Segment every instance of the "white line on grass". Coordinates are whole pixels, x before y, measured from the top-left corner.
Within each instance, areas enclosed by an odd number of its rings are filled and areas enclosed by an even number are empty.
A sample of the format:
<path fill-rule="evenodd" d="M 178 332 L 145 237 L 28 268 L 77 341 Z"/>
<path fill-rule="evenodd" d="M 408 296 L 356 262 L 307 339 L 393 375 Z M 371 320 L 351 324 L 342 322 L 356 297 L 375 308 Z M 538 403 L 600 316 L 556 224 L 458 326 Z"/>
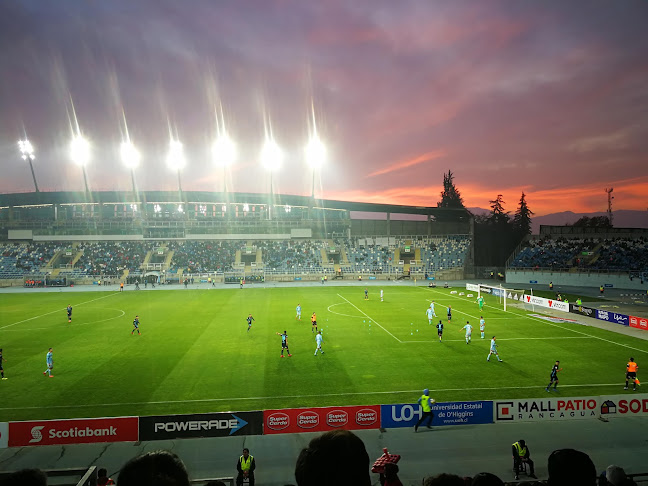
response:
<path fill-rule="evenodd" d="M 508 338 L 497 338 L 497 341 L 532 340 L 545 340 L 568 339 L 594 339 L 594 336 L 566 336 L 562 337 L 530 337 Z M 432 339 L 433 340 L 413 341 L 403 341 L 403 343 L 423 343 L 438 342 L 438 340 Z M 464 342 L 466 339 L 444 339 L 443 342 Z M 480 338 L 475 340 L 477 342 L 483 340 Z M 487 339 L 483 339 L 484 343 L 488 341 Z"/>
<path fill-rule="evenodd" d="M 604 338 L 566 327 L 561 326 L 557 324 L 538 318 L 516 312 L 506 310 L 505 312 L 528 319 L 552 326 L 596 339 L 630 349 L 644 353 L 648 354 L 648 351 L 610 340 Z M 423 289 L 430 291 L 434 290 L 427 288 Z M 456 298 L 460 297 L 450 296 Z M 434 292 L 442 293 L 438 291 Z"/>
<path fill-rule="evenodd" d="M 365 316 L 370 319 L 377 325 L 392 337 L 400 343 L 402 343 L 402 341 L 385 328 L 379 323 L 378 322 L 363 311 L 354 304 L 352 303 L 347 299 L 338 293 L 337 295 L 343 299 L 349 304 L 351 305 Z"/>
<path fill-rule="evenodd" d="M 0 327 L 0 330 L 5 329 L 9 327 L 32 320 L 59 312 L 66 309 L 62 308 L 57 310 L 36 316 L 12 323 L 2 327 Z M 83 302 L 75 305 L 76 306 L 84 305 L 85 304 L 99 300 L 118 294 L 120 292 L 116 292 L 94 299 Z"/>
<path fill-rule="evenodd" d="M 360 315 L 352 315 L 346 314 L 331 310 L 332 307 L 340 305 L 344 305 L 346 303 L 342 302 L 344 303 L 331 304 L 333 305 L 328 306 L 327 310 L 332 313 L 338 315 L 346 317 L 355 318 L 362 318 L 362 316 Z"/>
<path fill-rule="evenodd" d="M 420 393 L 420 389 L 414 390 L 360 392 L 338 393 L 310 395 L 269 396 L 263 397 L 253 396 L 247 397 L 217 398 L 178 400 L 135 402 L 128 402 L 93 404 L 55 405 L 23 407 L 2 407 L 0 410 L 28 410 L 80 408 L 119 406 L 169 405 L 168 404 L 201 403 L 237 401 L 256 401 L 261 400 L 265 401 L 275 399 L 280 400 L 298 398 L 318 398 L 369 395 L 410 394 L 415 394 Z M 532 389 L 541 389 L 545 386 L 532 385 L 534 386 L 486 387 L 429 389 L 432 392 L 453 392 L 507 390 Z M 585 384 L 559 385 L 563 388 L 602 387 L 615 386 L 620 386 L 620 382 L 610 384 Z"/>
<path fill-rule="evenodd" d="M 111 309 L 113 310 L 117 310 L 121 312 L 121 314 L 117 316 L 104 319 L 96 321 L 89 322 L 85 322 L 69 324 L 64 327 L 68 328 L 88 325 L 92 325 L 113 320 L 119 319 L 125 315 L 125 311 L 120 309 Z M 45 331 L 54 330 L 60 330 L 60 327 L 56 326 L 54 326 L 47 328 L 38 328 L 16 329 L 9 329 L 5 332 L 25 332 L 45 330 Z"/>

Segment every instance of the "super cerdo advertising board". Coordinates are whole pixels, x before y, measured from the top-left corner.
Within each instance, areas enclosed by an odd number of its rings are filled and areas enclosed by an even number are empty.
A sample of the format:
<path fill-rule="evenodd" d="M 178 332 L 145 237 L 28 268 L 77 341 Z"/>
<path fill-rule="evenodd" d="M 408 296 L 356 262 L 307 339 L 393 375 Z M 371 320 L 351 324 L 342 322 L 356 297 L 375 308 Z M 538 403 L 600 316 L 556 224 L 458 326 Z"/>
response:
<path fill-rule="evenodd" d="M 250 412 L 235 412 L 180 415 L 152 416 L 140 417 L 140 440 L 145 441 L 184 438 L 217 437 L 248 435 L 261 435 L 263 431 L 263 414 L 260 410 Z"/>
<path fill-rule="evenodd" d="M 373 405 L 369 406 L 353 406 L 271 410 L 263 411 L 264 421 L 264 434 L 294 433 L 307 432 L 321 432 L 339 429 L 353 430 L 364 429 L 376 429 L 380 427 L 380 405 Z"/>
<path fill-rule="evenodd" d="M 138 441 L 138 417 L 116 417 L 112 418 L 98 418 L 38 421 L 9 422 L 9 447 L 35 446 L 42 445 L 61 445 L 91 443 L 120 442 L 133 442 Z"/>

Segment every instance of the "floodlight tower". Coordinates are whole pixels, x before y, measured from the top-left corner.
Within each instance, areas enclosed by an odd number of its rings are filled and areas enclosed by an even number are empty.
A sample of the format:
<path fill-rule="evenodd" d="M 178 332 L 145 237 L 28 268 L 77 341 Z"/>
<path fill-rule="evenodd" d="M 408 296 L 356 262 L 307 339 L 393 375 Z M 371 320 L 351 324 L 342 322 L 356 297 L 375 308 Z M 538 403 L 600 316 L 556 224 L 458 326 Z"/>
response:
<path fill-rule="evenodd" d="M 214 143 L 213 148 L 213 158 L 216 165 L 222 167 L 223 177 L 223 192 L 227 194 L 226 170 L 236 161 L 237 155 L 237 148 L 235 144 L 224 129 L 222 131 Z"/>
<path fill-rule="evenodd" d="M 169 146 L 169 151 L 167 157 L 167 164 L 172 170 L 176 170 L 177 172 L 179 191 L 182 200 L 181 171 L 186 165 L 186 161 L 183 150 L 183 144 L 179 141 L 171 138 Z"/>
<path fill-rule="evenodd" d="M 613 226 L 613 219 L 612 204 L 612 200 L 615 198 L 611 195 L 613 191 L 613 187 L 608 189 L 606 187 L 605 192 L 607 193 L 608 199 L 608 208 L 607 210 L 609 222 L 610 222 L 610 226 Z"/>
<path fill-rule="evenodd" d="M 133 194 L 137 202 L 138 198 L 134 174 L 134 170 L 139 164 L 141 159 L 141 155 L 130 140 L 126 140 L 120 144 L 120 153 L 122 161 L 127 168 L 129 168 L 131 173 L 132 187 Z"/>
<path fill-rule="evenodd" d="M 36 193 L 40 192 L 39 191 L 33 167 L 33 161 L 35 158 L 34 153 L 34 149 L 31 143 L 28 139 L 18 141 L 19 151 L 20 149 L 22 160 L 28 160 L 31 171 L 35 188 Z"/>
<path fill-rule="evenodd" d="M 73 162 L 81 167 L 83 172 L 85 188 L 86 193 L 90 193 L 87 179 L 86 166 L 90 159 L 90 144 L 81 134 L 77 134 L 72 140 L 70 146 L 70 154 Z"/>

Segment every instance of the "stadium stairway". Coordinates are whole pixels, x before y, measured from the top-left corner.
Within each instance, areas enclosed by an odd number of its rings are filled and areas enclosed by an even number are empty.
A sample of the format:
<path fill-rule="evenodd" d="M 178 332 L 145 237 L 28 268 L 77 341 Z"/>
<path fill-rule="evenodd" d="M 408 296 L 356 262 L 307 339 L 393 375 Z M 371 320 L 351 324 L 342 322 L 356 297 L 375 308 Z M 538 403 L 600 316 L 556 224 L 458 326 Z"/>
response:
<path fill-rule="evenodd" d="M 172 260 L 174 254 L 174 250 L 169 250 L 167 252 L 163 267 L 164 270 L 168 270 L 170 268 Z"/>
<path fill-rule="evenodd" d="M 146 255 L 140 267 L 142 269 L 146 269 L 150 261 L 152 253 L 152 250 L 149 250 Z"/>
<path fill-rule="evenodd" d="M 261 249 L 257 249 L 256 254 L 256 264 L 259 266 L 263 264 L 263 256 L 262 251 Z"/>
<path fill-rule="evenodd" d="M 422 261 L 421 260 L 421 249 L 417 247 L 416 249 L 415 247 L 415 257 L 414 259 L 418 262 Z"/>
<path fill-rule="evenodd" d="M 320 251 L 322 261 L 322 265 L 326 265 L 329 263 L 326 251 L 324 248 L 321 248 Z"/>

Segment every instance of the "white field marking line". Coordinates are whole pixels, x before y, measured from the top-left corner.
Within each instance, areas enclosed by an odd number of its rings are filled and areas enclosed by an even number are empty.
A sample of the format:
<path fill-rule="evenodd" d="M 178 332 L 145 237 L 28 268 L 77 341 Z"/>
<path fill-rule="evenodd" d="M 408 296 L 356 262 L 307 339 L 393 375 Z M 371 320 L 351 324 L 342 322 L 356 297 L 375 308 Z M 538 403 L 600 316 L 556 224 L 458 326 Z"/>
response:
<path fill-rule="evenodd" d="M 388 334 L 400 343 L 402 343 L 402 341 L 381 325 L 381 324 L 364 312 L 354 304 L 352 303 L 347 299 L 338 293 L 337 295 L 343 299 L 361 313 L 365 316 L 370 319 Z"/>
<path fill-rule="evenodd" d="M 117 316 L 97 321 L 79 323 L 69 324 L 64 327 L 76 327 L 89 325 L 96 324 L 113 320 L 119 319 L 125 315 L 125 311 L 118 309 L 110 309 L 113 310 L 117 310 L 121 312 L 121 314 Z M 46 330 L 44 331 L 53 330 L 60 330 L 60 326 L 56 326 L 48 328 L 39 328 L 17 329 L 10 329 L 5 332 L 25 332 L 41 330 Z"/>
<path fill-rule="evenodd" d="M 594 336 L 572 336 L 566 337 L 534 337 L 504 338 L 497 338 L 497 341 L 504 341 L 527 340 L 545 340 L 568 339 L 594 339 Z M 433 340 L 415 341 L 403 341 L 403 343 L 421 343 L 438 342 L 438 339 L 431 339 Z M 465 342 L 465 339 L 444 339 L 443 342 Z M 480 338 L 476 338 L 476 342 L 483 340 Z M 484 342 L 489 341 L 488 339 L 483 339 Z"/>
<path fill-rule="evenodd" d="M 342 303 L 333 304 L 327 307 L 327 311 L 328 311 L 334 314 L 347 317 L 354 318 L 362 318 L 362 316 L 360 315 L 351 315 L 338 312 L 331 310 L 331 306 L 332 307 L 339 305 L 343 305 L 345 304 L 344 302 Z"/>
<path fill-rule="evenodd" d="M 479 319 L 479 318 L 470 314 L 460 311 L 453 309 L 453 312 L 457 312 L 467 316 L 471 318 L 476 320 Z M 507 319 L 509 318 L 489 318 L 489 320 Z M 439 305 L 447 310 L 448 307 L 441 304 Z M 428 302 L 432 302 L 432 301 L 428 299 Z M 454 298 L 458 298 L 460 297 L 456 297 Z"/>
<path fill-rule="evenodd" d="M 62 308 L 51 312 L 46 313 L 26 319 L 9 324 L 0 328 L 0 330 L 22 323 L 42 317 L 53 314 L 57 312 L 60 312 L 66 308 Z M 110 294 L 94 299 L 80 303 L 74 305 L 78 306 L 82 305 L 99 300 L 118 294 L 120 292 L 115 292 Z"/>
<path fill-rule="evenodd" d="M 644 353 L 648 354 L 648 351 L 623 344 L 610 340 L 598 336 L 594 336 L 590 334 L 580 331 L 566 327 L 564 327 L 543 319 L 533 317 L 526 314 L 526 310 L 524 314 L 507 310 L 505 312 L 528 319 L 559 328 L 563 330 L 567 330 L 576 333 L 616 345 Z"/>
<path fill-rule="evenodd" d="M 92 404 L 57 405 L 22 407 L 1 407 L 0 411 L 5 410 L 30 410 L 53 409 L 84 408 L 99 407 L 122 406 L 162 405 L 173 404 L 196 403 L 204 403 L 230 401 L 238 401 L 279 400 L 297 398 L 318 398 L 366 395 L 414 394 L 420 393 L 420 389 L 414 390 L 384 391 L 338 393 L 314 395 L 290 395 L 286 396 L 248 397 L 216 398 L 181 400 L 155 401 L 141 402 L 127 402 Z M 544 385 L 528 386 L 492 387 L 457 388 L 430 389 L 431 392 L 455 392 L 478 391 L 508 390 L 531 389 L 543 389 Z M 573 384 L 559 385 L 563 388 L 602 387 L 615 386 L 621 386 L 623 381 L 610 384 Z"/>

